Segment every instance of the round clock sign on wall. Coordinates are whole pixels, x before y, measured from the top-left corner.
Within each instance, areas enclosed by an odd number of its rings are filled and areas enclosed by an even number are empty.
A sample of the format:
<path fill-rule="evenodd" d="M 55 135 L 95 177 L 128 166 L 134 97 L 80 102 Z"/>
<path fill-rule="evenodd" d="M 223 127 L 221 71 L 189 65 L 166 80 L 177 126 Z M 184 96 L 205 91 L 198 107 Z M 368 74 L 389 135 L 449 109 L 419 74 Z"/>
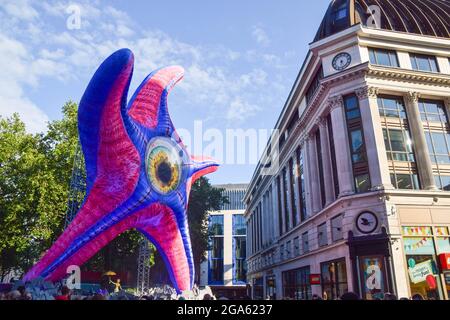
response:
<path fill-rule="evenodd" d="M 356 221 L 356 227 L 360 233 L 368 234 L 372 233 L 377 229 L 378 225 L 378 219 L 376 215 L 374 213 L 370 212 L 362 212 L 357 216 Z"/>
<path fill-rule="evenodd" d="M 340 53 L 333 58 L 332 65 L 335 70 L 340 71 L 341 71 L 347 68 L 350 64 L 352 59 L 350 54 L 346 52 L 341 52 L 343 53 Z"/>

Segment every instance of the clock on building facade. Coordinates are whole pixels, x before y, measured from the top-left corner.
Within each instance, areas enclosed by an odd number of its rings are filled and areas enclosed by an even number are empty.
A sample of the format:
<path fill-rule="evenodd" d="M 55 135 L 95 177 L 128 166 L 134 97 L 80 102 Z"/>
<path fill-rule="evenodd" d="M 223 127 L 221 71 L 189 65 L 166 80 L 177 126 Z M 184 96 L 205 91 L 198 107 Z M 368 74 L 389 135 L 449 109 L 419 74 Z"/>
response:
<path fill-rule="evenodd" d="M 340 71 L 341 71 L 347 68 L 351 63 L 352 59 L 350 54 L 346 52 L 341 52 L 343 53 L 340 53 L 333 58 L 332 65 L 335 70 Z"/>

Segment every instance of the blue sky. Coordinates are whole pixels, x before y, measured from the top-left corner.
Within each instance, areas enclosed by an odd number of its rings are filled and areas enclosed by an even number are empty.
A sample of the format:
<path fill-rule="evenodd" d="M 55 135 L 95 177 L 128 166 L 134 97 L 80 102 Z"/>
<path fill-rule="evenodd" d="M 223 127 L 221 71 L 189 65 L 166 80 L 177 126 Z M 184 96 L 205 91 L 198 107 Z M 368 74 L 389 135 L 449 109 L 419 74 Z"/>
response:
<path fill-rule="evenodd" d="M 232 0 L 222 1 L 143 1 L 50 1 L 0 0 L 0 85 L 0 116 L 7 116 L 18 111 L 31 133 L 45 130 L 46 121 L 61 118 L 61 107 L 68 99 L 78 102 L 90 78 L 103 59 L 119 48 L 128 47 L 135 53 L 135 71 L 129 96 L 152 69 L 177 63 L 185 68 L 185 79 L 173 90 L 169 99 L 170 112 L 175 126 L 193 134 L 194 121 L 202 121 L 203 132 L 212 129 L 225 134 L 225 129 L 272 129 L 284 104 L 311 42 L 328 5 L 329 0 L 303 1 L 236 1 Z M 249 182 L 256 164 L 247 162 L 244 164 L 223 164 L 220 170 L 209 177 L 213 183 L 232 183 Z M 69 29 L 66 24 L 71 12 L 66 11 L 71 4 L 80 9 L 80 29 Z M 249 151 L 235 149 L 235 153 Z"/>

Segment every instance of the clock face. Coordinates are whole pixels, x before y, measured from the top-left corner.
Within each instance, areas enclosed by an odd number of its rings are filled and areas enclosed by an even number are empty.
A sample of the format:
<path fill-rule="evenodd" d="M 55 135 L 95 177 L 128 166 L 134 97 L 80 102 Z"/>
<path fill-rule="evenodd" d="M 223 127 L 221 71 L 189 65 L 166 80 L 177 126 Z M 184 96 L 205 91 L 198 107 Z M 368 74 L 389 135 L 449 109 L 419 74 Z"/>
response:
<path fill-rule="evenodd" d="M 350 65 L 351 61 L 351 55 L 345 52 L 344 52 L 335 56 L 332 62 L 333 68 L 336 70 L 340 71 L 345 69 Z"/>
<path fill-rule="evenodd" d="M 362 233 L 367 234 L 372 233 L 377 229 L 378 223 L 378 219 L 376 215 L 374 213 L 370 212 L 363 212 L 358 215 L 358 216 L 356 220 L 356 226 L 358 230 Z"/>

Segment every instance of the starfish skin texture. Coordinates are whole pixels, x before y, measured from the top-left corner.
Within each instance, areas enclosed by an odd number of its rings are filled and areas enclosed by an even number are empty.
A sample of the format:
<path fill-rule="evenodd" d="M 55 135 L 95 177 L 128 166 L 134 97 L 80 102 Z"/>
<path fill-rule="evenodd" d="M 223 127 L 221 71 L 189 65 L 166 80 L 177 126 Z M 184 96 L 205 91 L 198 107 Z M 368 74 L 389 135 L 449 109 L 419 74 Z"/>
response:
<path fill-rule="evenodd" d="M 199 177 L 217 170 L 218 164 L 213 160 L 203 157 L 190 156 L 177 133 L 168 114 L 167 96 L 175 84 L 182 79 L 184 72 L 183 68 L 176 66 L 159 69 L 148 75 L 127 104 L 127 95 L 133 71 L 134 57 L 130 49 L 120 49 L 104 61 L 95 73 L 80 101 L 78 115 L 78 130 L 86 167 L 87 181 L 86 197 L 75 218 L 53 245 L 24 277 L 25 282 L 40 277 L 50 281 L 56 281 L 64 278 L 68 267 L 72 265 L 80 266 L 112 240 L 125 231 L 132 229 L 138 230 L 154 244 L 165 261 L 172 283 L 178 292 L 192 289 L 194 282 L 194 264 L 186 213 L 191 186 Z M 152 158 L 155 152 L 158 157 Z"/>

